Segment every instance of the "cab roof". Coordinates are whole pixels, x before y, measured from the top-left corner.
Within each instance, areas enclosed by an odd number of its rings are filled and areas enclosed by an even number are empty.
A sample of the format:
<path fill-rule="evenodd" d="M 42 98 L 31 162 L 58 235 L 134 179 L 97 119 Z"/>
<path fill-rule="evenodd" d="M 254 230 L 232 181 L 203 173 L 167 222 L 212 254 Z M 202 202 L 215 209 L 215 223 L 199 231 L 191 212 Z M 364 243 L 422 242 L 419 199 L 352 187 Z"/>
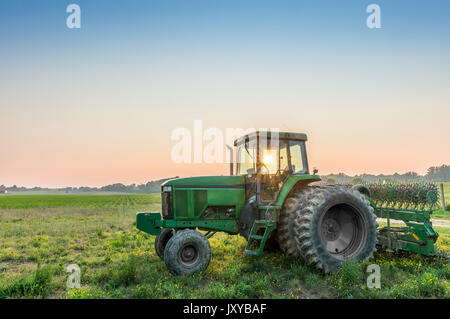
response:
<path fill-rule="evenodd" d="M 307 141 L 307 135 L 303 133 L 284 132 L 266 131 L 256 131 L 251 133 L 244 135 L 240 137 L 234 141 L 234 146 L 236 146 L 243 143 L 247 140 L 255 139 L 257 137 L 261 136 L 261 137 L 269 139 L 274 138 L 285 139 L 296 140 Z"/>

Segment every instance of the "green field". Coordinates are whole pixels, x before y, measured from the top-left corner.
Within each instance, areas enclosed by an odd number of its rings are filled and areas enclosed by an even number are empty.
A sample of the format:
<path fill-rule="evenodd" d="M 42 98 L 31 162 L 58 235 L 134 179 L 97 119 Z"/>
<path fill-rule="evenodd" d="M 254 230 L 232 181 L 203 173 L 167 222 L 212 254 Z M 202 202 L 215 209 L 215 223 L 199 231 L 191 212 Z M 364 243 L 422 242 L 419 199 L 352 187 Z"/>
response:
<path fill-rule="evenodd" d="M 130 195 L 125 195 L 6 195 L 0 196 L 0 209 L 5 208 L 45 208 L 68 207 L 94 207 L 105 208 L 128 207 L 141 206 L 150 204 L 159 198 L 160 194 L 149 194 L 151 195 L 137 194 Z"/>
<path fill-rule="evenodd" d="M 140 211 L 160 211 L 160 194 L 146 195 L 64 195 L 0 196 L 0 297 L 7 298 L 242 298 L 450 298 L 450 269 L 445 258 L 429 259 L 416 256 L 403 256 L 376 252 L 374 260 L 358 263 L 348 263 L 336 274 L 326 275 L 311 268 L 298 259 L 284 256 L 280 253 L 266 253 L 260 257 L 250 257 L 243 253 L 246 242 L 242 237 L 216 234 L 211 240 L 213 256 L 210 266 L 202 273 L 189 277 L 176 277 L 171 275 L 153 250 L 154 238 L 135 229 L 135 212 Z M 381 268 L 381 289 L 370 289 L 366 287 L 366 266 L 376 262 Z M 81 289 L 66 289 L 67 275 L 64 266 L 75 263 L 81 267 Z M 450 252 L 450 228 L 436 228 L 440 234 L 437 247 L 444 252 Z"/>

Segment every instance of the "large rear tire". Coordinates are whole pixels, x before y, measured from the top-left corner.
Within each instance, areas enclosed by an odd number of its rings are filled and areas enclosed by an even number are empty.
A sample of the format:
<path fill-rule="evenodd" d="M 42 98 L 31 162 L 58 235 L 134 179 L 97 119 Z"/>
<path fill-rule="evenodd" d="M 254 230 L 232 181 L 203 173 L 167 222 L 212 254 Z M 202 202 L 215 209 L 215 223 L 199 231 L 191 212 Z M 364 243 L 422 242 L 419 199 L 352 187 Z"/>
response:
<path fill-rule="evenodd" d="M 278 242 L 281 249 L 286 255 L 295 256 L 300 256 L 300 252 L 297 247 L 294 229 L 296 217 L 300 212 L 301 208 L 300 205 L 308 199 L 312 193 L 313 187 L 307 187 L 295 192 L 290 194 L 285 201 L 281 210 L 279 218 L 277 227 L 276 236 Z"/>
<path fill-rule="evenodd" d="M 376 249 L 377 239 L 377 228 L 376 217 L 370 204 L 362 194 L 355 190 L 338 186 L 312 188 L 306 192 L 306 196 L 296 196 L 298 203 L 298 208 L 295 213 L 294 225 L 292 230 L 295 236 L 298 253 L 311 265 L 328 272 L 332 271 L 341 266 L 342 262 L 346 260 L 362 260 L 371 258 Z"/>

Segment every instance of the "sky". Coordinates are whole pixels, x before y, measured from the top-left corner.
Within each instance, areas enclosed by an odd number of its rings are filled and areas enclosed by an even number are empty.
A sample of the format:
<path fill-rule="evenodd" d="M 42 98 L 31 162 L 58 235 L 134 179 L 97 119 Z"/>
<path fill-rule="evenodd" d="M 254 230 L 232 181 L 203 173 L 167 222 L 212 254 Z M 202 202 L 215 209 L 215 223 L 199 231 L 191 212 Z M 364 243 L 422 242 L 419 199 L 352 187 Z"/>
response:
<path fill-rule="evenodd" d="M 277 128 L 281 131 L 303 132 L 308 135 L 307 149 L 310 166 L 318 168 L 320 173 L 375 174 L 415 171 L 423 175 L 429 167 L 450 163 L 450 1 L 293 1 L 235 0 L 85 1 L 5 0 L 0 2 L 0 184 L 31 187 L 100 186 L 113 183 L 138 184 L 152 180 L 174 176 L 219 175 L 228 173 L 228 165 L 217 163 L 175 163 L 170 154 L 176 142 L 171 139 L 173 130 L 184 128 L 192 132 L 195 120 L 201 120 L 204 128 Z M 75 2 L 81 9 L 81 29 L 68 29 L 66 6 Z M 368 5 L 373 3 L 381 7 L 381 29 L 369 29 L 366 24 Z"/>

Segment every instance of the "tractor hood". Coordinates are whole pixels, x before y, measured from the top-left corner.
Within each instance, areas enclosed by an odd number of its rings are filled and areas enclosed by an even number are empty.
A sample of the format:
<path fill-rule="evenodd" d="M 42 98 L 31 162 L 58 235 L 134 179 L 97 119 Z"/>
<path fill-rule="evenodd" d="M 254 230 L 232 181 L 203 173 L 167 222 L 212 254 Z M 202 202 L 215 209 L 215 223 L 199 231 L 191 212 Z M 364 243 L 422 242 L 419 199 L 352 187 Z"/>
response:
<path fill-rule="evenodd" d="M 160 186 L 171 186 L 175 188 L 238 188 L 244 188 L 244 176 L 200 176 L 198 177 L 193 177 L 172 179 L 165 182 Z"/>

